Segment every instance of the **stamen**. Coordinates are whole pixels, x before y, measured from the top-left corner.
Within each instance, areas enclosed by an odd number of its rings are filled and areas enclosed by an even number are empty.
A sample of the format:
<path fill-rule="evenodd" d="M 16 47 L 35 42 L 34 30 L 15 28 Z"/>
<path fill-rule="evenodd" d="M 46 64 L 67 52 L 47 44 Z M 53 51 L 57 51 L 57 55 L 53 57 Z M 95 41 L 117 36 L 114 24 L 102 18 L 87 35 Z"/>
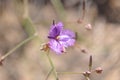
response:
<path fill-rule="evenodd" d="M 49 39 L 56 39 L 54 37 L 48 36 Z"/>
<path fill-rule="evenodd" d="M 60 36 L 58 36 L 57 35 L 56 40 L 60 39 Z"/>

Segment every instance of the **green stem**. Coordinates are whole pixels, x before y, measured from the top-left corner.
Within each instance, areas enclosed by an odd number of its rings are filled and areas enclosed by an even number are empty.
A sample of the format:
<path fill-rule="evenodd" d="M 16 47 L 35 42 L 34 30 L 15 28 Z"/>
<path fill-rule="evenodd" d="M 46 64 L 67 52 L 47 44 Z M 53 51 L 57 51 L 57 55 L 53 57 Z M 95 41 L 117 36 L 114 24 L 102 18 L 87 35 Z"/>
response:
<path fill-rule="evenodd" d="M 8 52 L 3 56 L 1 57 L 0 61 L 6 60 L 4 59 L 9 56 L 11 54 L 16 50 L 26 43 L 33 39 L 34 37 L 35 39 L 35 35 L 32 36 L 26 39 L 20 43 L 15 47 Z"/>
<path fill-rule="evenodd" d="M 51 58 L 49 55 L 50 54 L 46 54 L 50 64 L 53 70 L 55 77 L 56 80 L 58 80 L 58 76 L 55 68 Z"/>
<path fill-rule="evenodd" d="M 90 80 L 90 78 L 88 77 L 84 77 L 87 79 L 85 80 Z"/>
<path fill-rule="evenodd" d="M 28 7 L 29 9 L 28 4 L 28 0 L 24 0 L 23 4 L 24 2 L 24 10 L 23 15 L 24 13 L 23 17 L 23 21 L 22 24 L 25 31 L 28 35 L 30 37 L 36 33 L 37 33 L 37 31 L 34 26 L 29 16 L 29 14 Z M 46 80 L 47 80 L 47 79 L 53 70 L 56 80 L 58 80 L 57 74 L 53 63 L 49 55 L 47 54 L 48 59 L 50 64 L 52 68 L 49 72 L 46 78 Z M 40 39 L 39 35 L 38 37 L 37 35 L 38 38 L 36 39 Z"/>
<path fill-rule="evenodd" d="M 48 79 L 53 70 L 53 67 L 48 73 L 45 80 L 49 80 Z"/>
<path fill-rule="evenodd" d="M 31 36 L 37 32 L 37 31 L 34 26 L 29 16 L 29 15 L 28 11 L 29 13 L 28 8 L 28 0 L 24 0 L 24 11 L 23 22 L 22 22 L 24 29 L 28 35 L 29 36 Z M 47 80 L 49 76 L 52 72 L 53 71 L 55 75 L 56 80 L 58 80 L 57 74 L 55 70 L 54 66 L 51 59 L 49 55 L 47 55 L 49 61 L 52 68 L 49 72 L 46 78 L 46 80 Z M 37 39 L 40 39 L 39 35 Z"/>
<path fill-rule="evenodd" d="M 20 43 L 11 50 L 1 57 L 0 62 L 2 62 L 5 58 L 6 60 L 6 56 L 7 57 L 20 47 L 29 41 L 35 38 L 36 36 L 37 38 L 36 31 L 36 30 L 32 23 L 33 22 L 29 19 L 28 10 L 28 0 L 24 0 L 23 5 L 24 3 L 24 10 L 23 14 L 24 12 L 23 23 L 22 22 L 24 29 L 27 33 L 29 36 L 29 37 Z"/>
<path fill-rule="evenodd" d="M 56 72 L 59 74 L 84 74 L 81 72 Z"/>
<path fill-rule="evenodd" d="M 28 0 L 23 0 L 24 12 L 23 17 L 25 18 L 29 16 L 29 9 L 28 4 Z"/>
<path fill-rule="evenodd" d="M 33 24 L 30 18 L 28 17 L 24 18 L 23 19 L 22 24 L 23 28 L 29 37 L 35 34 L 36 33 L 37 33 L 36 29 Z"/>

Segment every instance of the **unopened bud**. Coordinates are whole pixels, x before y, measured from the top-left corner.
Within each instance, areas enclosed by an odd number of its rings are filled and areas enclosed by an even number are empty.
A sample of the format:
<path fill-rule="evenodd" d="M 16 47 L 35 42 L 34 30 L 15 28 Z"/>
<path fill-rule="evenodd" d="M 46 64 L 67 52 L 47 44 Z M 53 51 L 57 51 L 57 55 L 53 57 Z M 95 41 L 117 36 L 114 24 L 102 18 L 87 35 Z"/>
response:
<path fill-rule="evenodd" d="M 89 62 L 89 67 L 91 71 L 92 65 L 92 55 L 90 55 Z"/>
<path fill-rule="evenodd" d="M 90 71 L 85 71 L 87 72 L 83 72 L 83 75 L 87 77 L 89 77 L 91 73 Z"/>
<path fill-rule="evenodd" d="M 92 30 L 92 28 L 91 24 L 88 24 L 84 27 L 88 30 Z"/>
<path fill-rule="evenodd" d="M 101 74 L 103 70 L 101 69 L 103 68 L 99 67 L 95 69 L 96 73 Z"/>

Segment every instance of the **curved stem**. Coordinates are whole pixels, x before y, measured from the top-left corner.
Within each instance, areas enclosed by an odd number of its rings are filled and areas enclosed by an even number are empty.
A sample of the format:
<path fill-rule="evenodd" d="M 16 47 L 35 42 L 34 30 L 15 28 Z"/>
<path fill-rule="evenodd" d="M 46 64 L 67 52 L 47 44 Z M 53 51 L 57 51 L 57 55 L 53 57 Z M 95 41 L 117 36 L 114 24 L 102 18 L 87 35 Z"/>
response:
<path fill-rule="evenodd" d="M 5 57 L 7 57 L 11 54 L 16 50 L 26 43 L 33 39 L 35 36 L 34 34 L 33 36 L 29 37 L 20 43 L 15 47 L 8 52 L 6 54 L 1 57 L 0 62 L 1 62 L 7 58 Z"/>
<path fill-rule="evenodd" d="M 46 54 L 50 64 L 53 70 L 54 76 L 55 74 L 55 79 L 58 80 L 58 76 L 55 68 L 51 58 L 49 55 L 50 54 Z"/>

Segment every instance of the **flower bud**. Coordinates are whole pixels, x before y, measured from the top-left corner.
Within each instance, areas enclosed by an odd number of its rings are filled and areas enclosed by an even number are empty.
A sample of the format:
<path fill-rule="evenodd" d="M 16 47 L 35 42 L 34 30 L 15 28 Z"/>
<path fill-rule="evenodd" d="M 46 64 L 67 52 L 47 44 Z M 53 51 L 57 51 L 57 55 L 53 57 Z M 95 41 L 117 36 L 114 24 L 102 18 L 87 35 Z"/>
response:
<path fill-rule="evenodd" d="M 85 71 L 87 72 L 83 72 L 83 75 L 86 77 L 90 76 L 91 72 L 89 71 Z"/>
<path fill-rule="evenodd" d="M 92 30 L 92 28 L 91 24 L 88 24 L 84 27 L 88 30 Z"/>
<path fill-rule="evenodd" d="M 103 70 L 101 69 L 103 68 L 99 67 L 95 69 L 96 73 L 101 74 Z"/>

